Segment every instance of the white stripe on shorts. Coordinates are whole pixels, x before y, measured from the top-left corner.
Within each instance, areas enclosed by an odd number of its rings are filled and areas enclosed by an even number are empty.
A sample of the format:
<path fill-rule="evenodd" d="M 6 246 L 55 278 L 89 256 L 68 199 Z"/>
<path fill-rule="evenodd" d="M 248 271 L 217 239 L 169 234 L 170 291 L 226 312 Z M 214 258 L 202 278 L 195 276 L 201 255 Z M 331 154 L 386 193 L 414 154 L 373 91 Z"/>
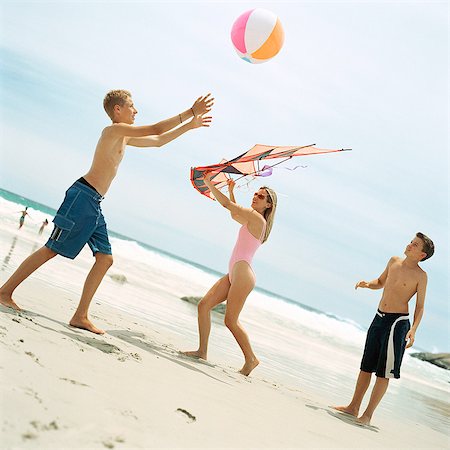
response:
<path fill-rule="evenodd" d="M 394 368 L 395 359 L 394 346 L 394 330 L 397 323 L 401 320 L 408 320 L 410 316 L 401 316 L 395 320 L 391 327 L 389 335 L 386 359 L 386 365 L 384 377 L 387 378 L 394 378 L 394 374 L 391 372 Z"/>

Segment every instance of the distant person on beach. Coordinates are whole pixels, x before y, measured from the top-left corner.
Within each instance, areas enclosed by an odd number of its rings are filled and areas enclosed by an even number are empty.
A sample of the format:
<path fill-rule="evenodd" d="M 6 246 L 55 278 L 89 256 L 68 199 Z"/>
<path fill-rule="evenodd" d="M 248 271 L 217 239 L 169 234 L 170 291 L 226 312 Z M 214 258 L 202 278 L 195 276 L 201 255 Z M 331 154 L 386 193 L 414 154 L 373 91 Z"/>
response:
<path fill-rule="evenodd" d="M 19 229 L 21 229 L 23 227 L 26 215 L 31 217 L 27 211 L 28 207 L 25 207 L 25 210 L 21 211 L 20 211 L 22 215 L 21 216 L 19 220 Z"/>
<path fill-rule="evenodd" d="M 212 308 L 226 300 L 225 325 L 229 328 L 243 352 L 245 359 L 244 365 L 239 372 L 247 377 L 260 362 L 253 351 L 247 334 L 239 321 L 239 316 L 248 296 L 255 286 L 256 278 L 251 266 L 253 256 L 262 243 L 266 242 L 271 231 L 277 204 L 277 197 L 275 192 L 266 186 L 262 187 L 254 194 L 250 208 L 246 208 L 237 204 L 234 195 L 234 182 L 229 180 L 229 187 L 230 199 L 222 193 L 212 184 L 210 173 L 205 176 L 205 183 L 219 203 L 229 211 L 233 219 L 242 225 L 229 263 L 228 274 L 224 276 L 215 283 L 198 304 L 199 350 L 182 352 L 186 356 L 203 359 L 207 359 L 208 342 L 211 328 L 210 312 Z"/>
<path fill-rule="evenodd" d="M 419 232 L 406 247 L 404 253 L 406 258 L 395 256 L 390 259 L 386 268 L 379 278 L 369 282 L 361 281 L 356 284 L 355 288 L 384 289 L 375 317 L 368 331 L 359 374 L 352 400 L 348 406 L 334 406 L 337 410 L 357 417 L 357 423 L 364 425 L 369 425 L 374 412 L 387 390 L 390 378 L 400 378 L 400 368 L 405 349 L 413 345 L 416 332 L 423 315 L 427 281 L 427 274 L 419 267 L 418 263 L 431 257 L 434 252 L 434 245 L 430 238 Z M 363 414 L 358 418 L 361 403 L 370 383 L 373 371 L 376 375 L 376 381 L 367 407 Z M 413 324 L 410 328 L 408 301 L 417 293 Z"/>
<path fill-rule="evenodd" d="M 58 254 L 71 259 L 75 258 L 87 242 L 95 258 L 95 262 L 86 279 L 78 307 L 70 322 L 71 326 L 84 329 L 99 334 L 105 333 L 93 325 L 88 316 L 89 305 L 102 279 L 113 262 L 113 258 L 106 225 L 101 209 L 100 204 L 107 192 L 116 174 L 125 152 L 125 147 L 129 145 L 137 147 L 160 147 L 177 138 L 189 130 L 201 127 L 208 127 L 212 117 L 204 115 L 210 111 L 214 101 L 210 94 L 198 98 L 190 108 L 170 118 L 152 125 L 133 126 L 137 111 L 133 103 L 131 93 L 125 90 L 112 90 L 104 98 L 104 109 L 112 121 L 111 125 L 103 129 L 94 154 L 91 168 L 66 191 L 65 197 L 53 221 L 55 225 L 47 244 L 26 258 L 0 290 L 0 303 L 5 306 L 20 310 L 19 306 L 14 302 L 12 295 L 17 286 L 42 265 Z"/>
<path fill-rule="evenodd" d="M 47 219 L 45 219 L 42 223 L 40 228 L 39 231 L 39 235 L 43 235 L 42 234 L 45 228 L 48 224 L 49 223 Z"/>

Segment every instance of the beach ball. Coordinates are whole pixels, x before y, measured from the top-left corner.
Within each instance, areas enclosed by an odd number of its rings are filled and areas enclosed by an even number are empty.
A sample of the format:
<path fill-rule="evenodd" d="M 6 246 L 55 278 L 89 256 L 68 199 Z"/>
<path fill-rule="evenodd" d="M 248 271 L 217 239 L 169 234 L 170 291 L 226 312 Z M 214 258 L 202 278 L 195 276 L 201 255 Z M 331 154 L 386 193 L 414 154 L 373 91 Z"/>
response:
<path fill-rule="evenodd" d="M 279 18 L 272 12 L 265 9 L 258 8 L 247 11 L 238 17 L 234 23 L 231 32 L 231 40 L 239 56 L 244 60 L 251 63 L 263 63 L 274 57 L 281 50 L 284 40 L 284 32 Z"/>

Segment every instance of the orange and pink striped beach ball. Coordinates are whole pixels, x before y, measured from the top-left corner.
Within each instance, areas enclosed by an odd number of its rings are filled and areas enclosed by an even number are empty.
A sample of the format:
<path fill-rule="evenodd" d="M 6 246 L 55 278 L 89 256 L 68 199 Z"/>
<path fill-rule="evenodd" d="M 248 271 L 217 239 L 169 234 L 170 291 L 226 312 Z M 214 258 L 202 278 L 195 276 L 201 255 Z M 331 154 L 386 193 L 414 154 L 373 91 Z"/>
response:
<path fill-rule="evenodd" d="M 251 63 L 263 63 L 274 57 L 282 48 L 284 40 L 284 31 L 278 17 L 270 11 L 260 8 L 247 11 L 240 15 L 234 23 L 231 32 L 231 40 L 239 56 L 244 60 Z"/>

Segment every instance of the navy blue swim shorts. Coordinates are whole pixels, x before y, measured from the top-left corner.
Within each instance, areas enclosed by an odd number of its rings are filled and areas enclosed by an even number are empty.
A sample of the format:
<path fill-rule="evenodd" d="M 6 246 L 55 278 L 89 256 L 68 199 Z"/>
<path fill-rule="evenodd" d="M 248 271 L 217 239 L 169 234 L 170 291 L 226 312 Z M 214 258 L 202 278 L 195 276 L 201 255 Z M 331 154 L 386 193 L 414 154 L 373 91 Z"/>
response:
<path fill-rule="evenodd" d="M 97 253 L 108 254 L 112 254 L 111 247 L 108 236 L 105 220 L 101 210 L 100 203 L 104 198 L 92 187 L 90 187 L 85 183 L 77 181 L 66 191 L 64 200 L 58 210 L 54 220 L 54 229 L 49 239 L 45 245 L 50 249 L 59 254 L 70 259 L 74 259 L 80 252 L 87 242 L 92 251 L 93 255 Z"/>
<path fill-rule="evenodd" d="M 360 367 L 361 371 L 368 372 L 375 372 L 377 377 L 388 378 L 400 378 L 400 368 L 406 345 L 406 336 L 410 328 L 409 316 L 408 313 L 385 313 L 378 310 L 368 331 L 365 346 L 364 352 Z"/>

